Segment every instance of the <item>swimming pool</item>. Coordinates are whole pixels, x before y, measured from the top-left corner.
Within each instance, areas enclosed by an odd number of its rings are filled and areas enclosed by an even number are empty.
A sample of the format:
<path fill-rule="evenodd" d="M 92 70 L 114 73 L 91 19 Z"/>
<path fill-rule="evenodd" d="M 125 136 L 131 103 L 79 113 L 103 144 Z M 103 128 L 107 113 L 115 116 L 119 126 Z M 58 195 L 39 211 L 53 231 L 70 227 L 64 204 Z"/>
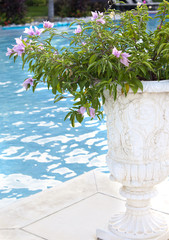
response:
<path fill-rule="evenodd" d="M 97 167 L 102 171 L 108 171 L 107 168 L 105 158 L 107 151 L 107 137 L 105 120 L 101 121 L 95 120 L 91 121 L 87 116 L 82 124 L 76 124 L 75 128 L 71 128 L 69 120 L 63 121 L 65 115 L 71 105 L 71 96 L 55 104 L 53 102 L 53 94 L 42 85 L 32 94 L 31 90 L 26 92 L 22 86 L 23 80 L 27 78 L 29 74 L 26 70 L 22 71 L 21 68 L 22 64 L 19 58 L 17 59 L 18 63 L 14 65 L 13 60 L 10 60 L 5 56 L 6 48 L 15 43 L 14 38 L 18 37 L 23 34 L 23 28 L 8 29 L 0 30 L 0 107 L 0 179 L 0 207 L 18 198 L 26 197 L 36 193 L 44 189 L 65 181 Z M 58 39 L 53 43 L 60 47 L 60 48 L 68 44 L 66 40 Z M 150 21 L 149 29 L 153 28 L 158 24 Z M 59 27 L 60 31 L 65 31 L 68 27 Z M 69 29 L 71 35 L 75 29 Z"/>
<path fill-rule="evenodd" d="M 11 30 L 1 30 L 0 33 L 0 98 L 0 163 L 0 192 L 1 206 L 16 199 L 34 194 L 44 189 L 65 181 L 97 167 L 104 171 L 106 170 L 105 156 L 107 151 L 106 132 L 106 128 L 104 120 L 100 122 L 96 120 L 91 121 L 86 117 L 83 125 L 77 124 L 75 128 L 71 128 L 69 120 L 63 121 L 65 115 L 71 105 L 71 97 L 56 104 L 53 103 L 53 94 L 42 85 L 38 89 L 34 94 L 30 91 L 25 91 L 22 86 L 23 81 L 28 75 L 27 70 L 21 71 L 21 62 L 19 58 L 17 59 L 18 63 L 14 64 L 12 59 L 10 60 L 5 56 L 6 48 L 15 43 L 14 38 L 21 36 L 24 29 L 15 29 Z M 60 48 L 67 45 L 67 41 L 59 39 L 53 44 L 57 44 Z M 59 31 L 65 31 L 66 27 L 62 27 Z M 70 29 L 70 35 L 75 30 Z"/>

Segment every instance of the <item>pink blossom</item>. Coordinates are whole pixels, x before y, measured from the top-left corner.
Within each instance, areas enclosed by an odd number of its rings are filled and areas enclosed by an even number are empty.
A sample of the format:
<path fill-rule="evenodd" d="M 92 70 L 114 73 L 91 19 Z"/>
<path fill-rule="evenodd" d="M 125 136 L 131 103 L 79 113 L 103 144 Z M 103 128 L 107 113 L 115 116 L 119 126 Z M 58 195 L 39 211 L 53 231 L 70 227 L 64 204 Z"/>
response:
<path fill-rule="evenodd" d="M 13 51 L 14 52 L 19 56 L 23 56 L 22 55 L 25 51 L 25 46 L 23 42 L 22 41 L 22 36 L 19 38 L 17 38 L 15 39 L 17 44 L 15 46 L 14 44 Z M 24 41 L 28 40 L 26 38 L 25 37 Z"/>
<path fill-rule="evenodd" d="M 144 4 L 146 4 L 146 0 L 144 0 L 143 3 Z"/>
<path fill-rule="evenodd" d="M 35 33 L 31 25 L 30 28 L 25 28 L 24 34 L 25 33 L 26 33 L 31 36 L 35 35 Z"/>
<path fill-rule="evenodd" d="M 98 12 L 98 14 L 95 10 L 95 12 L 91 12 L 92 14 L 92 18 L 91 19 L 92 21 L 96 20 L 96 22 L 101 22 L 99 23 L 105 24 L 105 20 L 103 18 L 103 13 Z M 102 18 L 99 18 L 100 17 Z"/>
<path fill-rule="evenodd" d="M 84 114 L 86 110 L 86 108 L 84 107 L 80 107 L 80 109 L 78 109 L 78 113 L 82 115 L 84 115 Z"/>
<path fill-rule="evenodd" d="M 43 23 L 43 27 L 46 28 L 53 28 L 54 24 L 55 23 L 51 23 L 50 21 L 44 21 Z"/>
<path fill-rule="evenodd" d="M 132 61 L 128 60 L 128 57 L 132 56 L 131 55 L 127 53 L 123 52 L 125 53 L 121 53 L 121 57 L 122 57 L 120 60 L 121 63 L 128 67 L 129 66 L 129 62 L 130 62 Z"/>
<path fill-rule="evenodd" d="M 118 58 L 120 58 L 120 62 L 126 66 L 128 67 L 129 66 L 129 62 L 130 62 L 132 61 L 128 60 L 128 57 L 132 56 L 131 55 L 125 52 L 123 54 L 122 51 L 119 51 L 114 47 L 112 51 L 112 54 Z"/>
<path fill-rule="evenodd" d="M 98 12 L 99 14 L 99 16 L 103 16 L 103 12 Z"/>
<path fill-rule="evenodd" d="M 76 31 L 75 29 L 75 34 L 77 34 L 81 32 L 82 30 L 80 25 L 78 25 Z"/>
<path fill-rule="evenodd" d="M 96 11 L 94 12 L 90 12 L 92 13 L 92 17 L 91 20 L 93 20 L 93 21 L 97 19 L 99 16 L 97 12 Z"/>
<path fill-rule="evenodd" d="M 35 35 L 39 35 L 37 36 L 41 35 L 41 34 L 43 31 L 43 29 L 38 29 L 35 25 Z"/>
<path fill-rule="evenodd" d="M 85 46 L 87 44 L 84 42 L 82 42 L 82 45 Z"/>
<path fill-rule="evenodd" d="M 43 32 L 43 29 L 39 29 L 35 26 L 34 28 L 36 29 L 34 31 L 32 26 L 29 27 L 31 28 L 25 28 L 24 34 L 25 33 L 26 33 L 31 36 L 36 35 L 40 36 L 39 35 Z"/>
<path fill-rule="evenodd" d="M 104 17 L 97 19 L 96 22 L 101 22 L 99 23 L 105 24 L 105 20 L 102 18 Z"/>
<path fill-rule="evenodd" d="M 92 18 L 91 19 L 92 21 L 96 20 L 99 16 L 103 16 L 103 12 L 98 12 L 98 14 L 96 10 L 95 12 L 91 12 L 92 14 Z"/>
<path fill-rule="evenodd" d="M 112 51 L 112 54 L 118 58 L 119 58 L 122 51 L 118 51 L 115 46 Z"/>
<path fill-rule="evenodd" d="M 89 107 L 89 112 L 91 117 L 94 118 L 95 116 L 95 109 L 91 107 L 90 109 Z"/>
<path fill-rule="evenodd" d="M 28 89 L 29 85 L 32 86 L 34 85 L 34 79 L 30 78 L 29 78 L 25 80 L 23 84 L 23 88 L 24 86 L 26 90 Z"/>
<path fill-rule="evenodd" d="M 13 49 L 7 48 L 7 51 L 6 56 L 11 56 L 12 53 L 14 53 Z"/>

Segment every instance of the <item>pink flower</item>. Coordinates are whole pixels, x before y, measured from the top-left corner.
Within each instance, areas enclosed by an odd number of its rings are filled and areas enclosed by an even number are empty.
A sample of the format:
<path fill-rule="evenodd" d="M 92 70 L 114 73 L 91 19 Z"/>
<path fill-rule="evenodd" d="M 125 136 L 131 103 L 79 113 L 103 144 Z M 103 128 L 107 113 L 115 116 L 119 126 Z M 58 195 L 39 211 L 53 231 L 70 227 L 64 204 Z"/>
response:
<path fill-rule="evenodd" d="M 27 90 L 29 86 L 33 86 L 34 84 L 34 79 L 30 78 L 29 78 L 25 80 L 23 84 L 23 88 L 24 86 L 26 90 Z"/>
<path fill-rule="evenodd" d="M 99 11 L 97 14 L 97 11 L 93 12 L 91 10 L 92 16 L 91 20 L 93 21 L 97 19 L 99 16 L 103 16 L 103 12 L 100 13 Z"/>
<path fill-rule="evenodd" d="M 103 13 L 98 12 L 98 14 L 95 10 L 95 12 L 91 12 L 92 14 L 92 18 L 91 19 L 92 21 L 96 20 L 96 22 L 101 22 L 99 23 L 105 24 L 105 20 L 103 18 Z M 100 17 L 102 18 L 99 18 Z"/>
<path fill-rule="evenodd" d="M 104 17 L 97 19 L 96 22 L 101 22 L 99 23 L 105 24 L 105 20 L 102 18 Z"/>
<path fill-rule="evenodd" d="M 130 62 L 132 61 L 128 60 L 128 57 L 132 56 L 131 55 L 127 53 L 123 52 L 125 53 L 121 53 L 122 58 L 120 60 L 121 63 L 128 67 L 129 66 L 129 62 Z"/>
<path fill-rule="evenodd" d="M 103 12 L 98 12 L 99 14 L 99 16 L 103 16 Z"/>
<path fill-rule="evenodd" d="M 30 28 L 25 28 L 24 34 L 25 33 L 26 33 L 31 36 L 35 35 L 35 33 L 31 25 Z"/>
<path fill-rule="evenodd" d="M 112 51 L 112 54 L 118 58 L 120 58 L 120 62 L 124 65 L 128 67 L 129 66 L 129 62 L 130 62 L 132 61 L 128 60 L 128 57 L 132 56 L 131 55 L 125 52 L 123 54 L 122 51 L 119 51 L 114 47 Z"/>
<path fill-rule="evenodd" d="M 89 112 L 91 117 L 94 118 L 95 116 L 95 109 L 91 107 L 90 109 L 89 107 Z"/>
<path fill-rule="evenodd" d="M 112 51 L 112 54 L 118 58 L 119 58 L 122 51 L 118 51 L 115 46 Z"/>
<path fill-rule="evenodd" d="M 82 30 L 80 25 L 78 25 L 76 31 L 75 29 L 75 34 L 77 34 L 81 32 Z"/>
<path fill-rule="evenodd" d="M 35 35 L 39 35 L 37 36 L 41 35 L 41 34 L 43 31 L 43 29 L 38 29 L 35 25 Z"/>
<path fill-rule="evenodd" d="M 146 1 L 144 0 L 143 3 L 144 4 L 146 4 Z"/>
<path fill-rule="evenodd" d="M 43 23 L 43 27 L 46 28 L 53 28 L 54 24 L 55 23 L 51 23 L 50 21 L 44 21 Z"/>
<path fill-rule="evenodd" d="M 85 46 L 87 44 L 84 42 L 82 42 L 82 45 Z"/>
<path fill-rule="evenodd" d="M 34 28 L 36 29 L 34 31 L 32 26 L 29 27 L 31 28 L 25 28 L 24 34 L 25 33 L 26 33 L 31 36 L 36 35 L 40 36 L 39 35 L 43 32 L 43 29 L 39 29 L 35 26 Z"/>
<path fill-rule="evenodd" d="M 86 108 L 84 107 L 80 107 L 80 109 L 78 109 L 78 113 L 82 115 L 84 115 L 84 114 L 86 110 Z"/>
<path fill-rule="evenodd" d="M 19 38 L 17 38 L 15 39 L 17 44 L 15 46 L 14 44 L 13 51 L 14 52 L 19 56 L 23 56 L 22 55 L 25 51 L 25 46 L 22 41 L 22 36 Z M 25 37 L 24 41 L 28 40 L 26 38 Z"/>
<path fill-rule="evenodd" d="M 98 14 L 96 11 L 95 12 L 91 12 L 92 14 L 92 16 L 91 20 L 93 20 L 93 21 L 97 19 L 99 15 Z"/>
<path fill-rule="evenodd" d="M 11 56 L 12 53 L 14 53 L 13 49 L 7 48 L 7 51 L 6 56 Z"/>

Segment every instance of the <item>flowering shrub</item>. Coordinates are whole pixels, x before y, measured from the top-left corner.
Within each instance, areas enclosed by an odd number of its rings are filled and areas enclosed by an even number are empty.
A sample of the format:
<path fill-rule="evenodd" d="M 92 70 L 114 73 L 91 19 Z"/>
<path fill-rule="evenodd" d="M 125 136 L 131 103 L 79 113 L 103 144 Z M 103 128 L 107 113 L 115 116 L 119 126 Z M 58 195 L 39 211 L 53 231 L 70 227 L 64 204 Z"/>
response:
<path fill-rule="evenodd" d="M 142 81 L 147 80 L 164 80 L 169 78 L 169 22 L 166 21 L 169 13 L 169 3 L 165 0 L 160 5 L 156 15 L 159 19 L 159 25 L 155 31 L 147 31 L 147 23 L 150 18 L 147 11 L 147 7 L 145 4 L 138 6 L 136 10 L 132 10 L 121 14 L 120 21 L 115 21 L 114 11 L 106 13 L 92 12 L 91 20 L 87 22 L 79 20 L 74 35 L 70 38 L 71 42 L 69 48 L 64 48 L 59 52 L 51 43 L 52 39 L 58 36 L 57 29 L 53 28 L 53 24 L 48 21 L 44 22 L 43 29 L 39 29 L 31 27 L 24 30 L 28 35 L 28 39 L 16 38 L 16 44 L 12 49 L 8 49 L 7 55 L 13 56 L 15 61 L 18 56 L 22 56 L 23 65 L 29 62 L 29 70 L 33 76 L 25 80 L 24 86 L 27 90 L 31 86 L 34 92 L 39 82 L 44 82 L 52 91 L 55 96 L 55 102 L 65 98 L 65 93 L 69 92 L 74 99 L 74 103 L 68 114 L 66 115 L 65 119 L 70 118 L 73 127 L 75 120 L 82 122 L 85 111 L 92 119 L 95 117 L 102 118 L 101 104 L 100 99 L 105 101 L 104 94 L 104 89 L 108 89 L 115 99 L 117 95 L 117 86 L 120 85 L 125 96 L 130 88 L 135 94 L 139 89 L 143 90 Z M 62 36 L 68 38 L 67 33 L 63 33 Z M 47 38 L 43 37 L 48 33 Z"/>

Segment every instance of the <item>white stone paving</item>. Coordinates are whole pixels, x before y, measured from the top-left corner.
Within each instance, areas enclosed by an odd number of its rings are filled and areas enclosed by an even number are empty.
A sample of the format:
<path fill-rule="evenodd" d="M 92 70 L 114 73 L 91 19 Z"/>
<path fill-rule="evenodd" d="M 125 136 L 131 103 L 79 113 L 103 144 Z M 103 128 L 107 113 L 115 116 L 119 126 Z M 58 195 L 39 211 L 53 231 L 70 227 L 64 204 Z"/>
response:
<path fill-rule="evenodd" d="M 0 209 L 0 240 L 80 240 L 96 240 L 96 229 L 107 229 L 107 224 L 112 214 L 126 210 L 125 209 L 125 200 L 118 194 L 120 184 L 109 181 L 109 174 L 101 173 L 97 170 L 94 170 L 73 179 L 64 183 L 61 183 L 55 187 L 42 191 L 42 192 L 24 199 L 20 199 L 6 207 Z M 152 206 L 155 210 L 163 212 L 169 222 L 169 181 L 167 180 L 158 186 L 159 194 L 152 202 Z"/>

